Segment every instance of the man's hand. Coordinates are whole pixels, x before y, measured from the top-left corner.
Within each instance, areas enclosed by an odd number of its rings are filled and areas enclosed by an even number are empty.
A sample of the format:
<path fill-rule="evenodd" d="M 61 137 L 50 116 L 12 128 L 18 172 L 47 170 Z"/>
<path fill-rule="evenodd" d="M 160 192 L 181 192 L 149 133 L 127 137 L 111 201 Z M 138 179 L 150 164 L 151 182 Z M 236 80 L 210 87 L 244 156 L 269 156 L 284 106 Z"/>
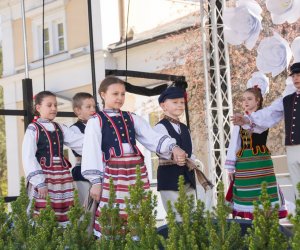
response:
<path fill-rule="evenodd" d="M 181 166 L 185 166 L 186 162 L 186 159 L 187 155 L 185 151 L 180 148 L 181 147 L 175 146 L 177 147 L 174 147 L 172 151 L 173 155 L 173 159 L 176 161 L 177 165 Z"/>
<path fill-rule="evenodd" d="M 38 192 L 39 198 L 44 199 L 46 199 L 46 197 L 48 193 L 48 188 L 46 187 L 40 187 L 42 188 L 38 188 Z"/>
<path fill-rule="evenodd" d="M 250 124 L 250 120 L 242 114 L 234 114 L 231 118 L 231 120 L 235 126 L 236 125 L 241 126 L 246 124 Z"/>
<path fill-rule="evenodd" d="M 95 201 L 99 202 L 101 197 L 102 192 L 102 188 L 101 184 L 94 184 L 90 189 L 90 193 L 91 199 L 92 197 Z"/>

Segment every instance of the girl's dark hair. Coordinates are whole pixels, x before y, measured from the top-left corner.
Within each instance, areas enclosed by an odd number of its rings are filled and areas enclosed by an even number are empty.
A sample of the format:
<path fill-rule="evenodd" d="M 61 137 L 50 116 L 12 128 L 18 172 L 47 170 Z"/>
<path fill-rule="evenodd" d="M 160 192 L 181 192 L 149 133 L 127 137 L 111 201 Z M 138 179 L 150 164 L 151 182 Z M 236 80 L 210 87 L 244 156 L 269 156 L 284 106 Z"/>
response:
<path fill-rule="evenodd" d="M 45 97 L 51 96 L 55 97 L 57 96 L 53 93 L 49 91 L 43 91 L 39 92 L 39 93 L 35 95 L 34 100 L 34 105 L 33 110 L 34 108 L 33 112 L 35 115 L 39 115 L 39 114 L 36 110 L 36 105 L 41 105 L 42 102 Z"/>
<path fill-rule="evenodd" d="M 104 101 L 101 96 L 101 92 L 104 92 L 105 93 L 110 85 L 115 84 L 121 84 L 125 86 L 125 82 L 120 79 L 114 76 L 107 76 L 100 84 L 98 91 L 98 93 L 100 97 L 102 100 L 102 101 L 104 105 Z"/>
<path fill-rule="evenodd" d="M 73 111 L 76 108 L 81 108 L 83 101 L 87 99 L 94 99 L 94 98 L 90 93 L 84 92 L 80 92 L 78 93 L 77 93 L 73 96 L 72 101 Z"/>
<path fill-rule="evenodd" d="M 259 100 L 258 107 L 258 109 L 256 110 L 262 109 L 263 101 L 263 97 L 261 91 L 261 89 L 257 87 L 252 87 L 254 88 L 249 88 L 245 90 L 245 92 L 249 92 L 253 94 L 255 96 L 256 100 Z"/>

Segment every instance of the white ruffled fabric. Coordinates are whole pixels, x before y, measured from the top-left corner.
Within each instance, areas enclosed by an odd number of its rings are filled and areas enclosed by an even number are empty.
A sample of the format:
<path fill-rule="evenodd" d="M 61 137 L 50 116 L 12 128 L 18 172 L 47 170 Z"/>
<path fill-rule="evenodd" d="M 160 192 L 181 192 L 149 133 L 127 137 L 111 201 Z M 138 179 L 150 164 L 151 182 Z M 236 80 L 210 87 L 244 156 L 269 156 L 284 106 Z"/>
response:
<path fill-rule="evenodd" d="M 282 94 L 283 98 L 284 97 L 293 93 L 297 90 L 293 83 L 293 81 L 291 77 L 288 77 L 286 80 L 286 86 Z"/>
<path fill-rule="evenodd" d="M 262 29 L 261 20 L 262 22 L 262 15 L 261 17 L 262 10 L 256 1 L 252 0 L 238 0 L 235 8 L 225 8 L 223 13 L 224 31 L 225 40 L 229 43 L 233 45 L 239 45 L 245 43 L 246 48 L 250 50 L 254 47 L 257 40 Z"/>
<path fill-rule="evenodd" d="M 247 88 L 252 88 L 257 85 L 261 90 L 261 92 L 263 96 L 269 92 L 269 79 L 266 75 L 261 72 L 258 71 L 253 73 L 251 78 L 248 80 L 247 84 Z"/>
<path fill-rule="evenodd" d="M 299 62 L 300 62 L 300 36 L 299 36 L 295 38 L 291 45 L 291 48 L 294 59 L 294 63 Z M 300 7 L 299 9 L 299 14 L 300 12 Z"/>
<path fill-rule="evenodd" d="M 272 73 L 272 77 L 275 77 L 287 68 L 292 57 L 292 53 L 290 48 L 288 42 L 275 32 L 274 31 L 274 35 L 271 37 L 264 38 L 260 43 L 257 50 L 257 54 L 256 63 L 257 67 L 261 72 L 266 73 Z"/>
<path fill-rule="evenodd" d="M 299 19 L 300 15 L 300 0 L 266 0 L 266 6 L 269 11 L 270 11 L 272 20 L 274 24 L 283 24 L 284 22 L 293 23 L 297 21 Z"/>

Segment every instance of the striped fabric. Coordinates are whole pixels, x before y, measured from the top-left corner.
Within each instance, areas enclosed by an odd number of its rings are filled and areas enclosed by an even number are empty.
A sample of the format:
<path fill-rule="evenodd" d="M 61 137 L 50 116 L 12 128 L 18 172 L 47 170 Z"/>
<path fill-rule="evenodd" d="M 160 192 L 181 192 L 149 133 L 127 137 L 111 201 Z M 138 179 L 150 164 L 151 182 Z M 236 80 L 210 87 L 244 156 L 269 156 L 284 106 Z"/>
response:
<path fill-rule="evenodd" d="M 43 172 L 46 178 L 46 184 L 48 188 L 48 194 L 50 198 L 51 202 L 51 206 L 55 212 L 58 221 L 60 225 L 65 226 L 69 220 L 67 214 L 70 208 L 73 204 L 74 198 L 74 192 L 73 179 L 70 172 L 69 168 L 63 167 L 59 158 L 55 157 L 53 159 L 53 166 L 48 168 L 44 167 Z M 38 215 L 40 212 L 40 210 L 46 207 L 46 199 L 39 198 L 38 193 L 36 188 L 35 188 L 32 195 L 35 200 L 34 215 Z"/>
<path fill-rule="evenodd" d="M 265 181 L 267 184 L 267 192 L 270 198 L 270 200 L 273 206 L 277 203 L 281 206 L 279 213 L 279 217 L 283 218 L 287 216 L 287 212 L 284 205 L 284 200 L 277 185 L 273 164 L 268 150 L 258 150 L 254 153 L 252 149 L 244 149 L 241 156 L 239 156 L 237 160 L 235 178 L 233 188 L 233 215 L 251 219 L 253 219 L 253 212 L 254 208 L 253 203 L 255 201 L 259 202 L 259 197 L 261 194 L 261 184 Z"/>
<path fill-rule="evenodd" d="M 94 229 L 94 233 L 97 237 L 101 237 L 101 226 L 99 223 L 98 219 L 101 215 L 101 209 L 108 204 L 109 196 L 109 186 L 110 178 L 114 179 L 113 180 L 114 186 L 116 193 L 116 204 L 119 204 L 120 212 L 120 216 L 126 220 L 127 219 L 127 215 L 125 211 L 125 197 L 129 197 L 129 186 L 133 186 L 136 182 L 136 167 L 139 166 L 141 171 L 141 179 L 144 183 L 144 190 L 150 190 L 150 184 L 148 179 L 148 175 L 146 167 L 144 164 L 144 160 L 142 156 L 128 155 L 123 157 L 119 158 L 112 157 L 107 163 L 105 170 L 103 182 L 102 187 L 102 194 L 98 208 L 96 212 L 95 222 Z"/>

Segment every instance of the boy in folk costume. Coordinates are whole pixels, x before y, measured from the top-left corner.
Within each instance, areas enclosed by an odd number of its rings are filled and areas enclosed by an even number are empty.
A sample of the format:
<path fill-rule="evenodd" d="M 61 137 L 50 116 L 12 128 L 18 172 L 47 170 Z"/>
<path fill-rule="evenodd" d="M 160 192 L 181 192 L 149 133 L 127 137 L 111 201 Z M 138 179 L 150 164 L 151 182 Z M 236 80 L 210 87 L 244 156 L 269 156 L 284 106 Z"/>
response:
<path fill-rule="evenodd" d="M 95 114 L 95 101 L 92 95 L 84 92 L 80 92 L 74 95 L 72 102 L 74 112 L 78 118 L 77 122 L 73 124 L 70 128 L 73 131 L 78 134 L 84 134 L 85 130 L 86 124 L 90 117 Z M 80 202 L 82 206 L 86 200 L 90 186 L 89 181 L 82 176 L 81 171 L 81 155 L 73 151 L 76 158 L 76 166 L 72 169 L 72 173 L 73 179 L 76 183 L 78 191 Z"/>
<path fill-rule="evenodd" d="M 235 114 L 232 118 L 233 124 L 240 125 L 246 128 L 250 126 L 250 127 L 264 130 L 275 125 L 284 118 L 285 124 L 285 142 L 287 154 L 288 166 L 295 194 L 299 197 L 297 185 L 300 180 L 300 107 L 300 61 L 290 66 L 290 75 L 292 78 L 293 83 L 296 89 L 293 93 L 275 100 L 270 106 L 246 116 L 239 114 Z"/>
<path fill-rule="evenodd" d="M 180 122 L 179 118 L 183 113 L 185 109 L 185 101 L 184 96 L 185 92 L 181 89 L 177 87 L 169 87 L 159 95 L 158 101 L 164 113 L 164 118 L 160 121 L 157 124 L 154 128 L 157 132 L 160 132 L 170 136 L 176 140 L 177 145 L 185 151 L 188 158 L 195 159 L 195 157 L 192 153 L 192 142 L 189 130 L 187 126 Z M 176 217 L 177 221 L 182 220 L 174 208 L 174 204 L 177 200 L 179 196 L 178 187 L 178 180 L 180 175 L 183 175 L 185 182 L 185 189 L 187 196 L 196 195 L 195 191 L 196 185 L 194 171 L 190 171 L 186 165 L 186 161 L 182 162 L 183 166 L 176 165 L 176 162 L 166 159 L 161 156 L 159 158 L 159 164 L 157 174 L 157 189 L 160 193 L 163 205 L 166 211 L 168 210 L 167 202 L 170 201 L 173 208 L 176 213 Z"/>
<path fill-rule="evenodd" d="M 172 154 L 175 160 L 180 164 L 185 161 L 185 152 L 177 146 L 175 140 L 168 136 L 155 132 L 147 122 L 140 117 L 132 113 L 120 110 L 124 103 L 125 99 L 125 86 L 123 81 L 115 77 L 111 76 L 105 78 L 101 83 L 98 92 L 104 104 L 104 109 L 95 115 L 88 121 L 85 132 L 82 160 L 82 175 L 91 182 L 92 186 L 90 190 L 90 195 L 95 200 L 100 202 L 96 214 L 94 232 L 96 236 L 101 237 L 101 226 L 98 221 L 99 216 L 101 216 L 101 208 L 108 204 L 109 192 L 109 185 L 110 177 L 113 178 L 113 182 L 116 190 L 116 201 L 119 205 L 120 211 L 120 216 L 126 220 L 127 216 L 125 209 L 125 197 L 129 196 L 128 187 L 134 185 L 136 180 L 136 167 L 139 166 L 141 170 L 141 178 L 144 183 L 144 189 L 148 190 L 150 188 L 147 171 L 144 161 L 144 157 L 136 145 L 136 139 L 149 150 L 165 156 L 166 158 L 170 158 Z"/>
<path fill-rule="evenodd" d="M 85 131 L 86 124 L 90 117 L 95 114 L 96 108 L 95 100 L 91 94 L 84 92 L 80 92 L 75 94 L 72 101 L 73 107 L 74 112 L 78 118 L 77 122 L 73 124 L 70 128 L 73 132 L 84 135 Z M 91 233 L 93 229 L 92 228 L 94 222 L 94 218 L 96 210 L 96 202 L 89 198 L 89 190 L 91 186 L 90 182 L 82 176 L 81 171 L 81 155 L 73 151 L 76 158 L 76 164 L 72 171 L 72 176 L 74 181 L 75 181 L 78 192 L 79 200 L 82 206 L 86 208 L 91 214 L 91 223 L 88 229 L 88 232 Z"/>
<path fill-rule="evenodd" d="M 63 155 L 63 145 L 69 146 L 78 153 L 81 153 L 83 139 L 83 135 L 75 133 L 64 125 L 60 125 L 53 121 L 57 113 L 57 103 L 56 96 L 52 93 L 48 91 L 42 91 L 35 96 L 35 109 L 39 116 L 38 119 L 29 125 L 24 136 L 22 148 L 22 154 L 23 166 L 28 184 L 28 190 L 30 199 L 35 198 L 34 215 L 38 215 L 41 209 L 46 208 L 46 197 L 49 195 L 52 207 L 55 212 L 58 221 L 61 226 L 66 226 L 69 220 L 67 214 L 70 208 L 73 204 L 74 197 L 73 190 L 73 180 L 70 171 L 70 165 Z"/>

